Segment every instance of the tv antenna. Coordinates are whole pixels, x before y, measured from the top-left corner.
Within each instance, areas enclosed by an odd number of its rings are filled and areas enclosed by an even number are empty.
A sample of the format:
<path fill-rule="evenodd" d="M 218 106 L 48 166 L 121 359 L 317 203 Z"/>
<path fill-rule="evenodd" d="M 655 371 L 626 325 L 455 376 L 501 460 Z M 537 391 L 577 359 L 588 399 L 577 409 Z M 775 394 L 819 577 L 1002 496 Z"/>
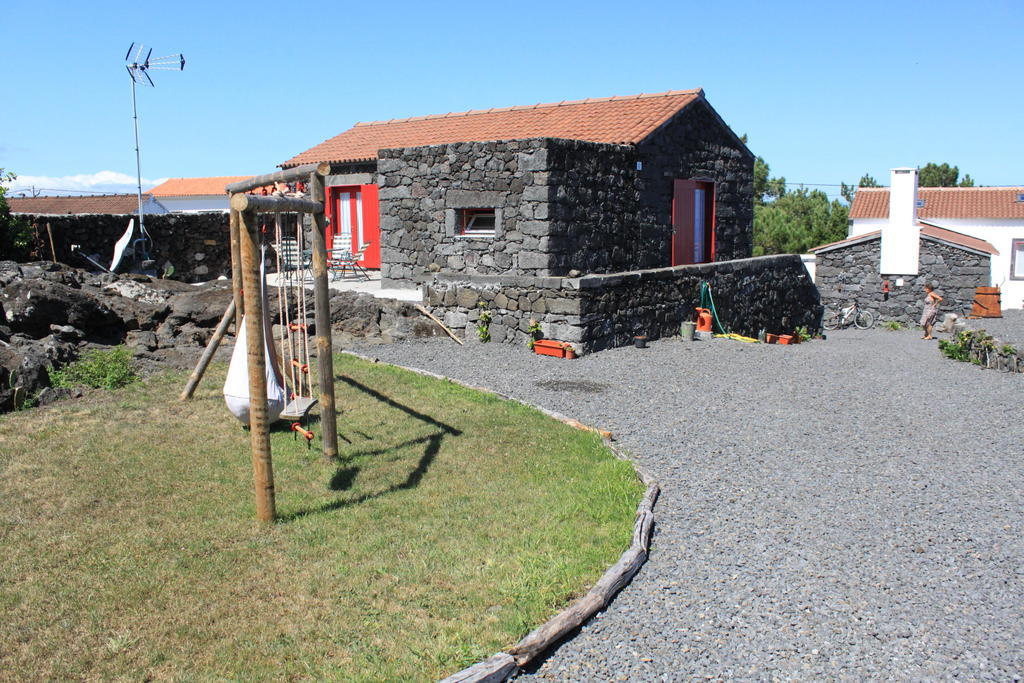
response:
<path fill-rule="evenodd" d="M 185 57 L 181 54 L 176 54 L 155 58 L 151 58 L 152 48 L 147 49 L 141 42 L 138 46 L 133 42 L 126 54 L 126 68 L 130 75 L 132 84 L 132 99 L 137 171 L 138 213 L 139 219 L 140 239 L 136 241 L 136 248 L 141 247 L 141 261 L 149 260 L 149 255 L 146 246 L 147 241 L 151 242 L 144 226 L 144 216 L 141 186 L 141 167 L 139 145 L 138 120 L 136 98 L 136 85 L 156 87 L 148 72 L 154 70 L 183 71 L 185 64 Z M 145 59 L 141 58 L 145 52 Z"/>

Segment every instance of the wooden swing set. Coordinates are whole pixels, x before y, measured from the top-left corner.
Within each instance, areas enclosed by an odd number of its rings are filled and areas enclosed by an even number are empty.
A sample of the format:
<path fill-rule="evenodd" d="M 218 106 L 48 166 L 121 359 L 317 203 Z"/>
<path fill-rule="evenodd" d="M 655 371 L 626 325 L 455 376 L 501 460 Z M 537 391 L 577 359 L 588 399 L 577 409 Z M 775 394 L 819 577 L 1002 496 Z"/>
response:
<path fill-rule="evenodd" d="M 229 220 L 233 299 L 180 397 L 184 400 L 191 397 L 233 318 L 244 320 L 245 354 L 248 383 L 248 412 L 257 518 L 267 523 L 276 517 L 274 480 L 269 432 L 268 391 L 268 362 L 266 331 L 260 249 L 261 237 L 260 214 L 274 214 L 275 237 L 278 248 L 278 277 L 282 278 L 280 247 L 282 243 L 281 214 L 296 214 L 298 243 L 301 257 L 301 236 L 304 214 L 312 217 L 312 245 L 311 270 L 313 279 L 315 340 L 322 448 L 325 459 L 337 459 L 338 450 L 327 265 L 324 176 L 330 171 L 327 163 L 317 165 L 311 164 L 251 178 L 226 186 L 231 199 Z M 312 382 L 308 375 L 310 361 L 305 286 L 302 280 L 297 283 L 295 319 L 291 319 L 288 283 L 281 280 L 279 313 L 285 334 L 284 348 L 287 361 L 283 367 L 292 382 L 291 402 L 281 416 L 293 419 L 304 414 L 314 402 Z M 311 199 L 245 194 L 269 185 L 307 182 Z M 294 433 L 312 442 L 313 433 L 296 421 L 291 427 Z"/>

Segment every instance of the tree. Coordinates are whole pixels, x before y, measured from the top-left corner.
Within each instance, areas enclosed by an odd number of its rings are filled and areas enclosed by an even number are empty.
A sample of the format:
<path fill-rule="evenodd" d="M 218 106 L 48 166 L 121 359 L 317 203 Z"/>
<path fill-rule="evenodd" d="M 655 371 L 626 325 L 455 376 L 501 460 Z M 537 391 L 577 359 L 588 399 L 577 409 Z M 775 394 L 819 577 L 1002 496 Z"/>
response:
<path fill-rule="evenodd" d="M 827 195 L 819 190 L 808 191 L 805 187 L 795 191 L 787 191 L 785 177 L 771 177 L 769 164 L 762 158 L 757 156 L 754 166 L 754 255 L 785 253 L 803 253 L 815 246 L 842 239 L 847 235 L 848 208 L 837 200 L 829 201 Z M 866 175 L 861 179 L 874 183 L 874 179 Z M 747 135 L 740 138 L 746 143 Z"/>
<path fill-rule="evenodd" d="M 966 173 L 963 178 L 959 180 L 959 170 L 957 166 L 950 167 L 948 163 L 937 164 L 930 162 L 920 169 L 918 183 L 922 187 L 974 187 L 974 180 Z"/>
<path fill-rule="evenodd" d="M 841 183 L 841 194 L 848 203 L 852 204 L 856 192 L 859 187 L 879 187 L 877 181 L 869 174 L 864 174 L 856 186 L 849 186 L 844 183 Z"/>
<path fill-rule="evenodd" d="M 803 253 L 816 246 L 843 239 L 847 234 L 848 207 L 838 200 L 829 201 L 828 197 L 823 191 L 802 188 L 786 193 L 769 203 L 755 207 L 754 236 L 754 255 L 782 253 Z"/>
<path fill-rule="evenodd" d="M 761 156 L 755 158 L 753 183 L 754 187 L 754 206 L 763 206 L 766 202 L 781 196 L 785 193 L 785 177 L 770 178 L 770 167 Z M 739 137 L 743 143 L 747 145 L 748 137 L 745 133 Z"/>
<path fill-rule="evenodd" d="M 19 216 L 12 216 L 6 198 L 6 184 L 16 179 L 16 174 L 0 169 L 0 260 L 7 260 L 24 261 L 30 257 L 33 245 L 31 225 L 25 219 Z"/>

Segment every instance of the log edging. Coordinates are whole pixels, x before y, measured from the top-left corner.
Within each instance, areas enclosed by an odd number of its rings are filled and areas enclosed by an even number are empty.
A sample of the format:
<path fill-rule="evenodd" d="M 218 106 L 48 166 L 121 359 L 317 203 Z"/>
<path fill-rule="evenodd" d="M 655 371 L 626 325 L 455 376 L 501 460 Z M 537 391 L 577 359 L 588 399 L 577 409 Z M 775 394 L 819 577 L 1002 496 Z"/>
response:
<path fill-rule="evenodd" d="M 422 369 L 401 366 L 350 351 L 340 352 L 372 363 L 390 365 L 422 375 L 450 382 L 469 389 L 486 393 L 533 408 L 552 418 L 581 430 L 597 432 L 616 458 L 630 462 L 646 490 L 637 508 L 631 545 L 586 594 L 526 636 L 510 648 L 444 679 L 440 683 L 495 683 L 510 679 L 521 668 L 608 605 L 617 593 L 628 584 L 648 558 L 651 533 L 655 518 L 653 509 L 661 488 L 651 476 L 611 443 L 611 433 L 585 424 L 561 414 L 502 393 Z"/>

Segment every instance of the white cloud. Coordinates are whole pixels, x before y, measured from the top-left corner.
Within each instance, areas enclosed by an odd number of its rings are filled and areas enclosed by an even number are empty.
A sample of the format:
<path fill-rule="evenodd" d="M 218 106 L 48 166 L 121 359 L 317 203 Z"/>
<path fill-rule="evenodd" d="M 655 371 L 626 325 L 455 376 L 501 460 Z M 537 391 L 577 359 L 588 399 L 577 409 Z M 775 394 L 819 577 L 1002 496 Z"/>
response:
<path fill-rule="evenodd" d="M 8 195 L 19 195 L 23 192 L 30 193 L 34 190 L 42 194 L 78 194 L 83 191 L 109 193 L 131 193 L 137 191 L 137 181 L 136 176 L 113 171 L 104 170 L 95 173 L 81 174 L 55 177 L 47 176 L 20 175 L 8 185 Z M 167 178 L 151 179 L 142 178 L 142 186 L 145 191 L 163 182 Z"/>

